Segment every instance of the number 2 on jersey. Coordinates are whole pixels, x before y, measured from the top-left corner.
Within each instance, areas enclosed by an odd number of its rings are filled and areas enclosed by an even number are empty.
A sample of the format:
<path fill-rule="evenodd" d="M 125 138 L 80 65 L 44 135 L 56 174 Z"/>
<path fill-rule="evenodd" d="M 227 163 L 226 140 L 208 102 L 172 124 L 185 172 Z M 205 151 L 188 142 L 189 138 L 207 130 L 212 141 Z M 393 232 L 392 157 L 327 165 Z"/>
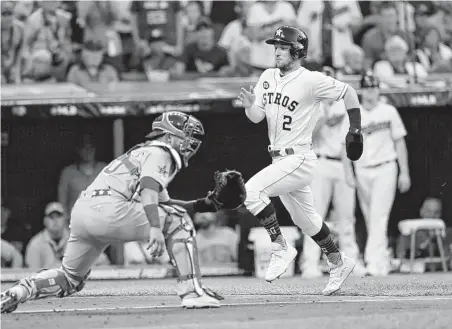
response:
<path fill-rule="evenodd" d="M 292 123 L 292 117 L 288 115 L 284 115 L 283 118 L 283 122 L 282 129 L 286 131 L 291 131 L 291 127 L 290 126 Z"/>

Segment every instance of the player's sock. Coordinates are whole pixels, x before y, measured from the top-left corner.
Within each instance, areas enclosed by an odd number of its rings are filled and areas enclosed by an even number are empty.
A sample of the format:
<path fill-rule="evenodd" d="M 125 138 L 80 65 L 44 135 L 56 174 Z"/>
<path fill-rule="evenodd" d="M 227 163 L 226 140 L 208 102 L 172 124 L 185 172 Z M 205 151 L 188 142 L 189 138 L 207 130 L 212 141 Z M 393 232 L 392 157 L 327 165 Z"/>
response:
<path fill-rule="evenodd" d="M 264 226 L 268 233 L 272 242 L 275 242 L 279 244 L 284 248 L 286 248 L 286 242 L 284 238 L 281 233 L 279 224 L 276 216 L 276 212 L 274 207 L 271 203 L 265 207 L 260 213 L 256 215 L 262 226 Z"/>
<path fill-rule="evenodd" d="M 335 265 L 341 265 L 342 261 L 340 252 L 333 240 L 331 233 L 327 225 L 324 222 L 319 232 L 315 235 L 311 237 L 319 246 L 328 258 L 329 262 Z"/>

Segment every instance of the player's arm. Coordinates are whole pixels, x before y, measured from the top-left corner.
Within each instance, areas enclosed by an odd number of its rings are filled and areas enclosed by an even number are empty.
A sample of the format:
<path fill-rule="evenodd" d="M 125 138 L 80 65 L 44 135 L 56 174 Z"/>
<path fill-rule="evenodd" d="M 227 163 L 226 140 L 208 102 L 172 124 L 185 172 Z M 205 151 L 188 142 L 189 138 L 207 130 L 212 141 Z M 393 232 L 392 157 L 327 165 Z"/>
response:
<path fill-rule="evenodd" d="M 408 157 L 408 153 L 406 144 L 405 139 L 403 136 L 395 141 L 395 148 L 397 155 L 398 162 L 400 169 L 400 175 L 409 175 Z"/>
<path fill-rule="evenodd" d="M 313 76 L 314 84 L 313 82 L 312 90 L 313 96 L 316 101 L 338 101 L 342 98 L 349 117 L 350 125 L 350 131 L 357 133 L 361 131 L 361 125 L 360 104 L 356 90 L 349 85 L 336 79 L 325 75 L 319 72 L 315 72 Z"/>
<path fill-rule="evenodd" d="M 217 210 L 213 203 L 208 199 L 210 198 L 203 198 L 195 200 L 187 201 L 172 199 L 168 200 L 170 201 L 165 202 L 165 204 L 172 205 L 176 205 L 181 207 L 185 209 L 190 216 L 192 216 L 196 213 L 212 212 L 216 212 Z"/>
<path fill-rule="evenodd" d="M 265 111 L 263 100 L 264 94 L 263 83 L 265 83 L 263 76 L 265 74 L 262 74 L 257 83 L 256 86 L 250 86 L 250 90 L 246 90 L 245 88 L 241 88 L 241 91 L 238 97 L 242 104 L 245 108 L 245 113 L 249 120 L 254 123 L 258 123 L 262 121 L 266 116 Z"/>
<path fill-rule="evenodd" d="M 402 193 L 406 192 L 410 188 L 411 184 L 409 169 L 408 158 L 408 153 L 405 138 L 407 134 L 405 127 L 401 118 L 396 108 L 390 105 L 388 105 L 391 112 L 391 134 L 394 144 L 397 156 L 397 160 L 399 165 L 400 170 L 399 177 L 399 188 Z"/>

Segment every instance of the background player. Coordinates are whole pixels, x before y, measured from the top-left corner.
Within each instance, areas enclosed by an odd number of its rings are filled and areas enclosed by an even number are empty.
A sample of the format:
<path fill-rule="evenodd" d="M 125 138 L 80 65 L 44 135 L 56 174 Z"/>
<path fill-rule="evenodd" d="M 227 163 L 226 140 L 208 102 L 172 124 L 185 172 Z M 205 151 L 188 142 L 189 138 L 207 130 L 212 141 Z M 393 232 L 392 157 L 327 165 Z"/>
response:
<path fill-rule="evenodd" d="M 196 242 L 194 238 L 194 227 L 190 220 L 181 210 L 174 207 L 166 207 L 166 213 L 175 213 L 174 222 L 158 209 L 161 202 L 171 202 L 166 188 L 179 171 L 188 164 L 189 159 L 198 151 L 205 130 L 198 119 L 180 112 L 166 112 L 153 122 L 151 133 L 145 136 L 150 140 L 136 146 L 120 157 L 114 160 L 100 173 L 89 187 L 81 193 L 72 210 L 70 235 L 61 267 L 39 272 L 36 276 L 22 280 L 1 295 L 1 313 L 15 311 L 18 304 L 28 300 L 53 296 L 64 297 L 80 291 L 84 286 L 93 263 L 109 244 L 117 242 L 140 241 L 149 238 L 150 243 L 148 248 L 152 256 L 160 256 L 165 249 L 165 238 L 169 256 L 179 275 L 176 291 L 182 300 L 182 305 L 189 308 L 204 307 L 218 307 L 220 297 L 201 285 L 199 268 L 196 255 Z M 194 206 L 202 204 L 205 198 L 188 203 L 195 212 Z M 183 252 L 173 252 L 177 245 L 182 245 Z"/>
<path fill-rule="evenodd" d="M 325 218 L 331 201 L 337 218 L 333 218 L 339 241 L 339 246 L 344 253 L 354 259 L 359 259 L 359 249 L 356 241 L 355 226 L 355 189 L 346 183 L 341 155 L 343 135 L 341 129 L 346 113 L 344 102 L 342 99 L 336 102 L 330 100 L 322 103 L 322 113 L 313 131 L 313 147 L 318 159 L 317 165 L 313 172 L 313 177 L 311 185 L 316 211 L 323 218 Z M 303 243 L 302 277 L 306 278 L 321 277 L 322 273 L 319 262 L 322 249 L 309 237 L 305 236 Z M 364 268 L 358 261 L 353 272 L 357 275 L 364 275 Z M 335 74 L 333 68 L 325 67 L 323 73 L 334 78 Z"/>
<path fill-rule="evenodd" d="M 390 261 L 388 249 L 387 227 L 397 187 L 403 193 L 409 190 L 411 184 L 409 172 L 407 150 L 405 140 L 406 130 L 397 110 L 394 106 L 381 102 L 379 83 L 376 77 L 369 73 L 362 76 L 361 83 L 362 92 L 361 111 L 363 136 L 366 147 L 361 158 L 353 165 L 344 157 L 347 180 L 349 184 L 356 187 L 360 204 L 366 224 L 368 235 L 364 258 L 366 263 L 366 272 L 371 275 L 387 275 L 390 270 Z M 348 129 L 348 123 L 344 122 L 343 130 Z M 356 176 L 356 182 L 353 172 Z"/>
<path fill-rule="evenodd" d="M 352 271 L 355 265 L 354 260 L 340 253 L 333 241 L 329 229 L 323 222 L 321 217 L 315 210 L 310 185 L 316 160 L 311 144 L 313 130 L 319 116 L 322 101 L 343 99 L 348 112 L 351 127 L 347 135 L 347 141 L 356 140 L 359 148 L 361 139 L 361 123 L 358 98 L 355 90 L 346 84 L 318 72 L 313 72 L 301 67 L 300 59 L 306 57 L 308 46 L 308 40 L 306 34 L 298 28 L 283 25 L 275 31 L 274 38 L 265 41 L 269 44 L 274 45 L 277 68 L 264 70 L 254 89 L 247 90 L 243 87 L 238 98 L 245 108 L 246 115 L 255 124 L 266 118 L 268 126 L 268 135 L 270 142 L 268 149 L 273 162 L 250 179 L 246 184 L 247 194 L 245 205 L 250 212 L 257 217 L 269 233 L 272 244 L 272 255 L 265 279 L 270 282 L 281 276 L 296 256 L 295 248 L 288 246 L 280 231 L 274 207 L 269 198 L 279 196 L 297 226 L 320 246 L 327 256 L 330 269 L 330 279 L 323 293 L 329 295 L 340 289 L 342 284 Z M 351 158 L 359 158 L 359 154 L 354 154 Z"/>

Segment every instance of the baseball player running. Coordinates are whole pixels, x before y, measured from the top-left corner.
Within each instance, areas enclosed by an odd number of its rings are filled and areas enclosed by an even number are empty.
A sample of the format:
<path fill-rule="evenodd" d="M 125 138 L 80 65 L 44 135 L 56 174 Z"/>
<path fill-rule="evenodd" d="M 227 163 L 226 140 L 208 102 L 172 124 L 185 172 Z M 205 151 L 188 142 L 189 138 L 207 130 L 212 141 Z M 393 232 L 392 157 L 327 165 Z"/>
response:
<path fill-rule="evenodd" d="M 313 147 L 318 159 L 318 163 L 314 171 L 311 185 L 316 211 L 322 218 L 326 217 L 330 202 L 332 202 L 337 218 L 333 218 L 338 236 L 340 247 L 345 254 L 357 261 L 359 254 L 359 249 L 356 241 L 355 230 L 355 189 L 346 183 L 341 155 L 342 155 L 342 139 L 345 134 L 341 134 L 342 123 L 347 113 L 342 99 L 336 102 L 328 101 L 323 103 L 321 115 L 314 129 L 313 138 Z M 302 278 L 321 277 L 322 273 L 319 262 L 322 249 L 308 236 L 303 241 L 303 249 Z M 364 275 L 364 269 L 358 261 L 353 272 L 357 275 Z M 324 73 L 334 77 L 334 71 L 325 68 Z"/>
<path fill-rule="evenodd" d="M 201 145 L 204 129 L 200 121 L 194 117 L 180 112 L 166 112 L 155 120 L 152 125 L 152 132 L 147 135 L 147 141 L 137 145 L 105 167 L 88 188 L 81 193 L 72 210 L 70 236 L 61 267 L 42 271 L 32 277 L 23 279 L 1 295 L 1 313 L 13 312 L 19 304 L 29 300 L 53 296 L 62 297 L 72 295 L 83 288 L 89 275 L 92 264 L 110 243 L 136 241 L 150 238 L 148 249 L 151 255 L 158 257 L 165 251 L 165 243 L 170 258 L 178 273 L 177 293 L 182 300 L 182 305 L 187 308 L 218 307 L 221 297 L 203 286 L 200 281 L 200 272 L 198 264 L 194 226 L 185 211 L 194 212 L 203 211 L 202 207 L 207 208 L 208 198 L 185 202 L 170 199 L 166 188 L 180 170 L 188 165 L 188 161 L 198 150 Z M 174 205 L 182 204 L 184 208 Z"/>
<path fill-rule="evenodd" d="M 262 73 L 255 87 L 251 86 L 249 90 L 242 88 L 238 98 L 245 108 L 246 115 L 255 124 L 266 118 L 268 126 L 268 135 L 270 143 L 268 150 L 273 159 L 272 163 L 252 177 L 246 184 L 247 197 L 244 203 L 247 209 L 258 218 L 267 231 L 272 242 L 272 254 L 265 279 L 270 282 L 280 277 L 297 255 L 296 249 L 288 245 L 281 233 L 274 207 L 269 198 L 279 196 L 297 226 L 315 241 L 326 254 L 330 268 L 330 279 L 322 294 L 329 295 L 337 291 L 353 270 L 356 261 L 341 253 L 333 242 L 329 229 L 315 209 L 310 185 L 317 158 L 311 147 L 312 134 L 320 113 L 321 102 L 329 100 L 336 101 L 343 99 L 350 120 L 350 129 L 346 136 L 347 144 L 347 153 L 350 159 L 357 160 L 362 152 L 361 120 L 357 93 L 352 87 L 319 72 L 312 72 L 301 66 L 300 59 L 306 57 L 308 46 L 308 39 L 305 33 L 296 27 L 282 26 L 276 30 L 273 38 L 265 41 L 269 44 L 274 45 L 277 68 L 268 69 Z"/>
<path fill-rule="evenodd" d="M 359 201 L 367 227 L 368 237 L 364 257 L 366 264 L 366 272 L 371 275 L 387 275 L 390 270 L 390 261 L 388 249 L 387 227 L 397 185 L 401 193 L 408 191 L 411 185 L 406 144 L 404 138 L 407 133 L 403 123 L 395 107 L 380 101 L 380 91 L 378 78 L 369 73 L 365 73 L 361 80 L 362 98 L 361 105 L 362 128 L 363 136 L 366 147 L 361 158 L 352 165 L 344 158 L 345 173 L 349 184 L 356 187 Z M 348 130 L 348 124 L 344 122 L 343 131 Z"/>

